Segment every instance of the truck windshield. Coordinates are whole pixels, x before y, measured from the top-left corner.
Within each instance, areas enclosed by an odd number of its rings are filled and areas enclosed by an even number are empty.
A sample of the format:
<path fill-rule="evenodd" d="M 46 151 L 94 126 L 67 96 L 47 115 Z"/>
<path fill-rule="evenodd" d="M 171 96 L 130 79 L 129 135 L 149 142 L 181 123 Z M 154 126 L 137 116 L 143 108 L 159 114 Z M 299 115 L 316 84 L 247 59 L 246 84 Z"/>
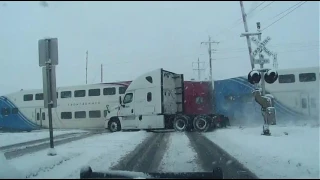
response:
<path fill-rule="evenodd" d="M 132 102 L 133 97 L 133 93 L 127 93 L 124 98 L 123 103 L 126 104 Z"/>

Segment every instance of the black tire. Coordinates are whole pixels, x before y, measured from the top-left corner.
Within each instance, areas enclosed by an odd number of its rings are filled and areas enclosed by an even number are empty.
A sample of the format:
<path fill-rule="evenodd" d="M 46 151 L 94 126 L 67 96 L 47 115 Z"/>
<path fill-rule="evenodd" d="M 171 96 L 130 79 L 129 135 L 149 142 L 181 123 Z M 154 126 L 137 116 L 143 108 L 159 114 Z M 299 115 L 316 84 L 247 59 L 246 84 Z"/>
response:
<path fill-rule="evenodd" d="M 211 125 L 211 121 L 210 121 L 209 117 L 205 116 L 203 116 L 199 115 L 201 116 L 196 116 L 193 121 L 193 126 L 196 131 L 201 132 L 206 132 L 210 129 Z"/>
<path fill-rule="evenodd" d="M 173 126 L 176 131 L 183 132 L 187 130 L 188 126 L 188 120 L 189 120 L 187 116 L 176 116 L 173 123 Z"/>
<path fill-rule="evenodd" d="M 120 121 L 117 119 L 111 119 L 108 123 L 108 128 L 110 132 L 116 132 L 121 130 L 121 128 Z"/>

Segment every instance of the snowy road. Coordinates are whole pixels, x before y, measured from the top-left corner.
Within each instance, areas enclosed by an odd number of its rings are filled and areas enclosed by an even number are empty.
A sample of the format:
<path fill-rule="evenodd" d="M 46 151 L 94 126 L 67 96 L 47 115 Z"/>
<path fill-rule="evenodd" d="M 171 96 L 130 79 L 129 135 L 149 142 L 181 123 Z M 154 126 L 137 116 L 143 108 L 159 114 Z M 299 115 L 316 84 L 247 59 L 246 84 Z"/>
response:
<path fill-rule="evenodd" d="M 79 178 L 81 166 L 89 165 L 96 172 L 106 171 L 111 169 L 116 170 L 142 171 L 145 172 L 183 172 L 210 171 L 217 166 L 223 169 L 225 178 L 246 178 L 253 179 L 256 175 L 260 178 L 278 178 L 282 177 L 293 178 L 318 178 L 319 176 L 319 139 L 319 128 L 297 127 L 274 127 L 272 129 L 273 135 L 268 137 L 260 135 L 261 128 L 244 128 L 240 129 L 236 127 L 221 129 L 213 132 L 200 134 L 196 133 L 163 132 L 161 133 L 140 131 L 138 132 L 123 132 L 109 133 L 93 136 L 66 144 L 55 146 L 59 155 L 51 157 L 46 155 L 47 150 L 27 154 L 7 161 L 15 167 L 27 178 Z M 245 167 L 239 163 L 245 164 Z"/>
<path fill-rule="evenodd" d="M 7 159 L 11 159 L 35 152 L 45 149 L 49 147 L 50 141 L 46 138 L 47 139 L 43 139 L 16 144 L 3 147 L 2 146 L 0 150 L 5 153 L 4 154 Z M 57 146 L 75 141 L 99 134 L 106 133 L 102 131 L 92 131 L 90 132 L 84 132 L 65 134 L 61 135 L 54 138 L 54 145 Z"/>
<path fill-rule="evenodd" d="M 216 145 L 199 133 L 165 132 L 167 133 L 155 133 L 144 142 L 138 146 L 129 154 L 121 160 L 118 164 L 110 169 L 143 172 L 194 172 L 201 171 L 212 172 L 213 168 L 220 167 L 226 172 L 225 178 L 246 179 L 256 179 L 257 177 L 247 169 L 243 167 L 240 163 Z"/>

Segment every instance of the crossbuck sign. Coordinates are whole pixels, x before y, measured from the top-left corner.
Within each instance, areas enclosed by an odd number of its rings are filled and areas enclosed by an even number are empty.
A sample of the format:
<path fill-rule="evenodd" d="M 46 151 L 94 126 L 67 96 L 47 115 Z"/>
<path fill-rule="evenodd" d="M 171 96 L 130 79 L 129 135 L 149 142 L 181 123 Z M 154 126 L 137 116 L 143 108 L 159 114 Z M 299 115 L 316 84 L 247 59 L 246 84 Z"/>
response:
<path fill-rule="evenodd" d="M 269 56 L 274 56 L 272 57 L 276 58 L 276 54 L 271 51 L 265 47 L 267 43 L 272 39 L 268 36 L 265 40 L 261 42 L 257 39 L 255 37 L 251 37 L 251 41 L 255 43 L 258 47 L 252 52 L 252 56 L 255 57 L 258 53 L 263 51 Z"/>

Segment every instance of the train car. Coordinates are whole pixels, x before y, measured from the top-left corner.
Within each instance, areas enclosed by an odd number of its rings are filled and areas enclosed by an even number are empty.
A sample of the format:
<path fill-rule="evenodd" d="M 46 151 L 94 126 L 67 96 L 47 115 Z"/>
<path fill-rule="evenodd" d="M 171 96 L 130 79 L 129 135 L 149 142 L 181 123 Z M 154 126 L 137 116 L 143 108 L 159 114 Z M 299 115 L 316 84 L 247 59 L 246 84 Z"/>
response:
<path fill-rule="evenodd" d="M 277 121 L 281 124 L 289 121 L 294 122 L 302 122 L 311 119 L 319 119 L 319 67 L 312 67 L 308 68 L 302 68 L 278 70 L 279 78 L 274 84 L 266 84 L 266 93 L 272 94 L 275 99 L 275 104 Z M 248 123 L 255 124 L 261 124 L 262 118 L 260 105 L 255 102 L 252 92 L 254 90 L 254 86 L 248 82 L 246 75 L 245 77 L 239 77 L 216 81 L 214 83 L 215 88 L 214 92 L 216 108 L 217 113 L 225 114 L 227 116 L 235 123 L 240 124 Z"/>
<path fill-rule="evenodd" d="M 52 109 L 53 127 L 58 129 L 79 128 L 100 128 L 104 126 L 106 105 L 115 106 L 118 102 L 119 96 L 123 95 L 127 87 L 130 82 L 118 82 L 116 83 L 105 83 L 88 85 L 64 87 L 57 88 L 57 107 Z M 44 128 L 48 128 L 49 124 L 47 110 L 44 106 L 42 89 L 35 90 L 23 90 L 0 97 L 0 107 L 1 111 L 0 116 L 0 126 L 2 130 L 8 130 L 29 131 Z"/>

